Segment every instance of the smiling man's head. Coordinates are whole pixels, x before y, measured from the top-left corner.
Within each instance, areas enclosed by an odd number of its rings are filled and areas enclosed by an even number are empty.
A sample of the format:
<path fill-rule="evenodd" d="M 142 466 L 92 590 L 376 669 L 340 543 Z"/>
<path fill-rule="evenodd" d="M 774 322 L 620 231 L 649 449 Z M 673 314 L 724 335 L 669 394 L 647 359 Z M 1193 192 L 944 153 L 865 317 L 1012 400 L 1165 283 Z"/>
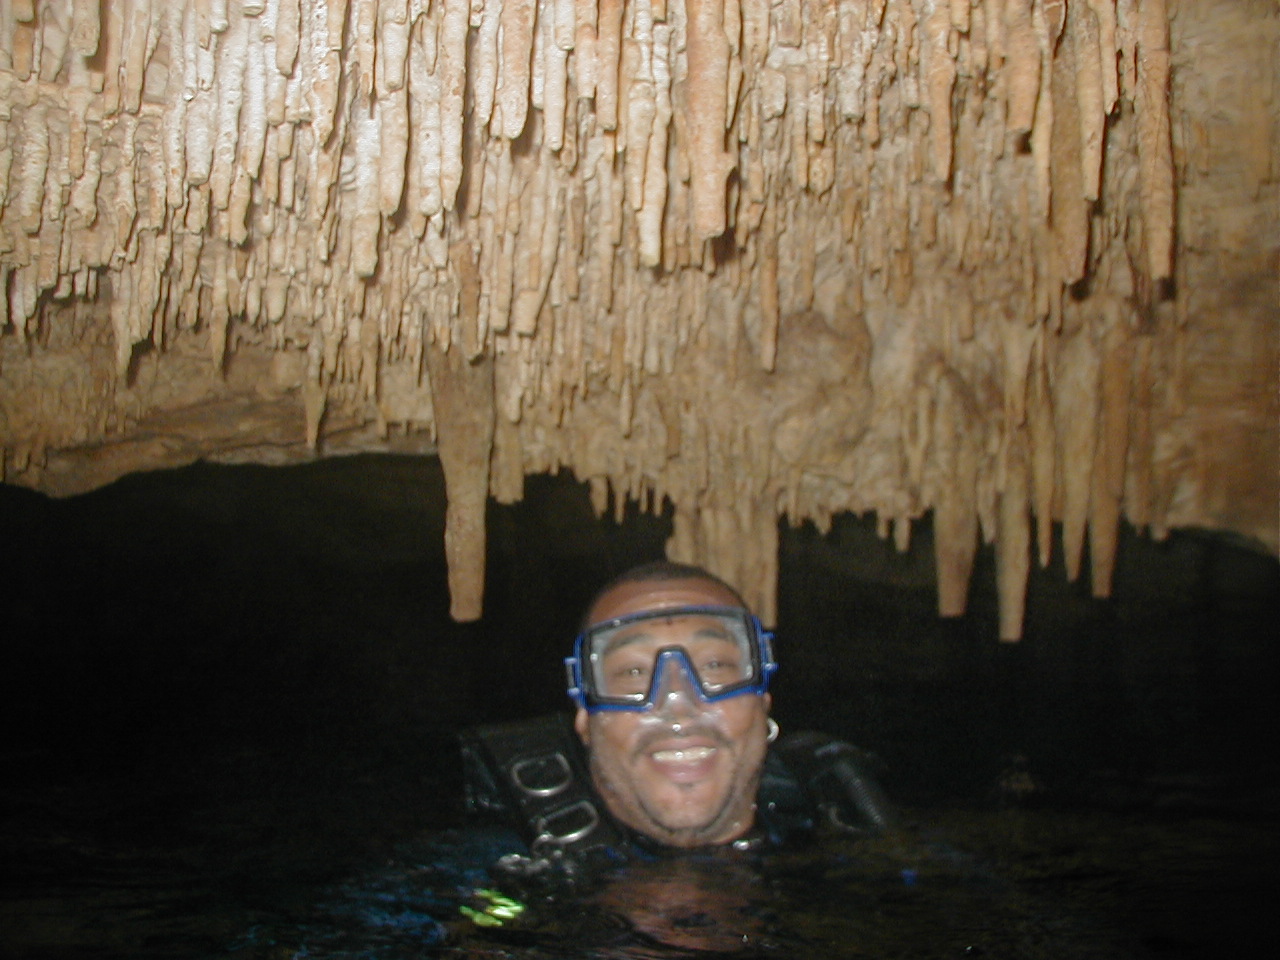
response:
<path fill-rule="evenodd" d="M 589 609 L 575 653 L 576 730 L 587 747 L 594 784 L 613 817 L 634 830 L 669 846 L 688 847 L 728 843 L 744 835 L 754 823 L 756 794 L 767 745 L 768 682 L 773 666 L 768 640 L 738 594 L 724 582 L 697 567 L 658 562 L 628 572 L 601 591 Z"/>

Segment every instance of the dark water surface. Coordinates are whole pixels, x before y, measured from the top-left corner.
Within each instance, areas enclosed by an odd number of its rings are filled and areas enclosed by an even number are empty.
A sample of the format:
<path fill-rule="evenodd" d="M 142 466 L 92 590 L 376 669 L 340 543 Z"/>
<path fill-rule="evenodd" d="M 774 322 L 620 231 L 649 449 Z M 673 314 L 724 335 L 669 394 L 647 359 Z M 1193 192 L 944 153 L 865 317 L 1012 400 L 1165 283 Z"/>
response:
<path fill-rule="evenodd" d="M 0 958 L 563 957 L 1243 957 L 1271 951 L 1280 854 L 1276 620 L 1280 610 L 1280 569 L 1274 559 L 1211 537 L 1182 533 L 1159 545 L 1125 530 L 1112 601 L 1093 601 L 1056 566 L 1032 575 L 1026 640 L 997 644 L 991 551 L 980 553 L 969 617 L 946 623 L 935 618 L 927 522 L 906 555 L 874 537 L 874 523 L 846 516 L 823 538 L 807 527 L 784 532 L 775 714 L 787 731 L 816 726 L 875 752 L 909 829 L 889 839 L 837 841 L 762 858 L 688 857 L 637 864 L 572 889 L 506 888 L 524 908 L 494 925 L 491 863 L 511 846 L 505 833 L 464 824 L 455 734 L 470 724 L 566 709 L 560 664 L 583 604 L 608 575 L 661 553 L 668 521 L 630 515 L 622 525 L 593 519 L 584 489 L 566 479 L 532 478 L 522 505 L 491 509 L 486 617 L 474 625 L 447 620 L 440 470 L 432 459 L 362 457 L 283 469 L 207 465 L 131 478 L 86 496 L 59 502 L 0 486 L 0 534 L 6 546 L 0 676 Z"/>

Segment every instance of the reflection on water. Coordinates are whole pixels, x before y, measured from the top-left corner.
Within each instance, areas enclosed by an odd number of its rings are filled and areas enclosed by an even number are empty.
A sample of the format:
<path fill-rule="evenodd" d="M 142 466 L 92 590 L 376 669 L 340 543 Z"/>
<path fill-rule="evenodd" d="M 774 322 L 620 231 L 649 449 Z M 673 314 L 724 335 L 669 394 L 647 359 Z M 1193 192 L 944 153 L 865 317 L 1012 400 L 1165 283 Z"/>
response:
<path fill-rule="evenodd" d="M 507 887 L 503 895 L 491 889 L 492 879 L 467 867 L 500 850 L 502 845 L 457 835 L 447 840 L 403 845 L 390 862 L 321 892 L 304 917 L 261 922 L 234 946 L 237 955 L 271 956 L 282 950 L 296 956 L 405 958 L 413 956 L 662 958 L 717 955 L 806 958 L 913 956 L 918 957 L 1132 957 L 1121 936 L 1056 900 L 1026 889 L 946 846 L 905 840 L 840 840 L 812 849 L 747 858 L 729 853 L 684 856 L 627 864 L 579 886 L 556 889 Z"/>
<path fill-rule="evenodd" d="M 140 812 L 86 808 L 88 798 L 55 793 L 40 798 L 1 788 L 8 828 L 0 840 L 9 871 L 0 902 L 0 956 L 32 958 L 238 958 L 242 960 L 454 958 L 596 958 L 614 960 L 715 957 L 842 958 L 1180 958 L 1250 956 L 1267 930 L 1280 847 L 1274 821 L 1182 814 L 1159 816 L 1035 809 L 914 809 L 906 812 L 914 827 L 888 838 L 825 838 L 821 843 L 758 855 L 722 851 L 634 862 L 572 886 L 521 884 L 487 868 L 519 843 L 498 828 L 462 827 L 430 830 L 358 853 L 354 837 L 379 837 L 381 806 L 372 793 L 366 810 L 309 849 L 287 833 L 267 837 L 242 805 L 200 811 L 224 822 L 118 828 Z M 171 809 L 185 801 L 161 789 L 154 802 Z M 132 790 L 130 803 L 146 806 L 148 798 Z"/>
<path fill-rule="evenodd" d="M 439 468 L 432 460 L 361 459 L 285 471 L 200 467 L 126 481 L 90 496 L 56 504 L 0 486 L 0 540 L 23 546 L 5 570 L 0 673 L 0 952 L 4 960 L 390 958 L 1009 958 L 1188 960 L 1269 953 L 1277 872 L 1277 622 L 1280 566 L 1203 538 L 1176 535 L 1159 547 L 1125 534 L 1113 602 L 1092 602 L 1057 571 L 1032 573 L 1027 639 L 1016 647 L 994 643 L 993 555 L 980 551 L 970 618 L 945 624 L 934 616 L 926 529 L 903 557 L 876 539 L 874 522 L 838 518 L 830 535 L 783 530 L 776 714 L 787 732 L 817 727 L 881 755 L 888 792 L 906 804 L 911 830 L 892 840 L 826 842 L 761 858 L 689 857 L 638 863 L 569 889 L 518 888 L 488 872 L 511 838 L 463 827 L 456 733 L 466 726 L 565 709 L 560 661 L 586 599 L 607 574 L 660 553 L 670 527 L 661 517 L 597 523 L 584 488 L 565 480 L 529 483 L 524 504 L 492 510 L 485 620 L 460 626 L 447 619 Z M 500 895 L 525 908 L 499 917 Z"/>
<path fill-rule="evenodd" d="M 616 918 L 619 926 L 647 945 L 665 948 L 725 952 L 749 950 L 764 951 L 776 948 L 780 933 L 774 904 L 760 872 L 731 857 L 714 858 L 680 858 L 637 864 L 603 879 L 598 890 L 586 892 L 582 898 L 590 905 L 586 913 Z"/>

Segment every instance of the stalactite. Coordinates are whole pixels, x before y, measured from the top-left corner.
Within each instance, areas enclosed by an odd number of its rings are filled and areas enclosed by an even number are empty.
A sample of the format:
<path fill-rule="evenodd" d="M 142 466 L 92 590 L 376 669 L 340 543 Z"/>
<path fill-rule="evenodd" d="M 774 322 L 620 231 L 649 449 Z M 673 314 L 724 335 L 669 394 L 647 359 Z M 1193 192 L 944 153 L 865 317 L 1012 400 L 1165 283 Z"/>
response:
<path fill-rule="evenodd" d="M 1088 327 L 1082 324 L 1064 338 L 1057 358 L 1054 381 L 1057 401 L 1054 412 L 1059 449 L 1058 463 L 1061 474 L 1063 543 L 1064 559 L 1068 580 L 1075 581 L 1079 574 L 1088 520 L 1097 438 L 1099 398 L 1099 358 Z"/>
<path fill-rule="evenodd" d="M 1106 62 L 1103 58 L 1100 30 L 1095 9 L 1072 4 L 1069 9 L 1074 29 L 1072 33 L 1075 56 L 1075 78 L 1080 134 L 1081 172 L 1084 199 L 1091 202 L 1097 201 L 1100 195 L 1106 114 L 1110 111 L 1104 106 Z M 1094 0 L 1096 6 L 1101 0 Z"/>
<path fill-rule="evenodd" d="M 90 57 L 97 53 L 100 35 L 100 7 L 99 0 L 72 0 L 72 26 L 69 40 L 72 50 L 83 57 Z"/>
<path fill-rule="evenodd" d="M 668 60 L 670 43 L 670 29 L 664 25 L 654 25 L 653 30 L 652 69 L 652 96 L 644 100 L 645 110 L 649 115 L 648 132 L 640 155 L 643 174 L 639 192 L 639 226 L 640 238 L 639 261 L 644 266 L 656 266 L 661 262 L 662 246 L 662 225 L 665 217 L 668 186 L 666 163 L 668 144 L 668 128 L 671 122 L 670 71 Z"/>
<path fill-rule="evenodd" d="M 501 71 L 495 95 L 495 107 L 501 119 L 501 125 L 496 132 L 506 139 L 512 140 L 518 137 L 524 129 L 528 112 L 530 83 L 530 67 L 537 0 L 503 0 L 501 11 Z"/>
<path fill-rule="evenodd" d="M 944 617 L 962 616 L 966 610 L 969 584 L 978 542 L 978 516 L 975 503 L 981 439 L 979 433 L 977 412 L 968 386 L 952 371 L 942 370 L 933 383 L 936 403 L 930 453 L 938 473 L 934 513 L 934 549 L 938 583 L 938 611 Z"/>
<path fill-rule="evenodd" d="M 379 115 L 378 132 L 379 136 L 378 177 L 379 211 L 384 216 L 391 217 L 400 207 L 404 188 L 409 139 L 408 93 L 401 85 L 380 99 L 375 108 Z"/>
<path fill-rule="evenodd" d="M 1138 120 L 1138 153 L 1141 172 L 1140 193 L 1149 270 L 1153 281 L 1172 277 L 1174 222 L 1174 176 L 1168 102 L 1170 68 L 1168 21 L 1164 0 L 1144 0 L 1137 8 L 1137 45 L 1133 52 L 1137 65 L 1136 112 Z"/>
<path fill-rule="evenodd" d="M 181 353 L 194 340 L 209 357 L 210 394 L 230 389 L 239 352 L 279 351 L 310 448 L 323 452 L 330 424 L 364 423 L 382 440 L 402 429 L 435 432 L 447 476 L 455 612 L 478 615 L 484 496 L 518 500 L 525 472 L 566 468 L 590 480 L 596 510 L 674 509 L 671 554 L 711 564 L 772 616 L 778 513 L 826 527 L 840 510 L 872 511 L 904 550 L 915 518 L 934 511 L 941 611 L 962 612 L 979 532 L 996 543 L 1002 640 L 1020 634 L 1032 512 L 1042 565 L 1058 519 L 1074 577 L 1087 531 L 1095 593 L 1107 590 L 1119 517 L 1156 527 L 1217 482 L 1183 420 L 1197 402 L 1191 386 L 1162 387 L 1217 308 L 1187 295 L 1206 274 L 1191 262 L 1226 229 L 1172 191 L 1220 174 L 1224 152 L 1241 140 L 1247 189 L 1262 203 L 1274 188 L 1274 70 L 1264 65 L 1245 104 L 1225 96 L 1211 119 L 1187 117 L 1177 100 L 1197 76 L 1174 63 L 1195 61 L 1207 0 L 1182 0 L 1185 53 L 1172 41 L 1165 0 L 853 0 L 601 0 L 219 0 L 166 6 L 140 0 L 72 0 L 22 5 L 0 28 L 1 422 L 9 476 L 73 443 L 105 441 L 150 401 L 125 384 L 138 357 Z M 71 316 L 81 334 L 115 346 L 94 391 L 21 389 Z M 1264 59 L 1277 17 L 1235 28 L 1258 43 L 1231 43 L 1238 59 Z M 1184 339 L 1173 349 L 1161 336 L 1159 298 L 1170 293 Z M 1158 282 L 1172 275 L 1175 227 L 1198 237 L 1178 261 L 1177 290 Z M 843 337 L 867 343 L 865 368 Z"/>
<path fill-rule="evenodd" d="M 1125 487 L 1125 477 L 1129 448 L 1130 396 L 1130 373 L 1133 352 L 1129 337 L 1129 311 L 1122 301 L 1113 299 L 1103 304 L 1100 371 L 1099 427 L 1090 495 L 1089 542 L 1092 594 L 1097 597 L 1110 597 Z"/>
<path fill-rule="evenodd" d="M 29 235 L 36 233 L 40 230 L 45 193 L 45 180 L 49 162 L 49 136 L 47 124 L 47 110 L 43 104 L 36 103 L 25 113 L 24 136 L 19 148 L 21 160 L 13 171 L 16 175 L 16 189 L 11 188 L 12 197 L 11 206 L 22 230 Z"/>
<path fill-rule="evenodd" d="M 1032 21 L 1032 0 L 1005 0 L 1003 16 L 1003 28 L 1008 104 L 1007 126 L 1017 134 L 1025 135 L 1031 131 L 1036 118 L 1036 104 L 1040 94 L 1042 57 Z"/>
<path fill-rule="evenodd" d="M 1052 113 L 1050 141 L 1049 192 L 1049 208 L 1056 244 L 1058 272 L 1057 279 L 1064 283 L 1072 283 L 1084 277 L 1087 270 L 1089 232 L 1088 213 L 1085 201 L 1090 189 L 1084 181 L 1084 168 L 1082 132 L 1085 125 L 1078 100 L 1077 65 L 1074 48 L 1069 40 L 1062 40 L 1058 56 L 1053 58 L 1046 89 L 1051 90 Z"/>
<path fill-rule="evenodd" d="M 1006 642 L 1019 641 L 1022 636 L 1030 562 L 1031 526 L 1029 512 L 1029 466 L 1027 459 L 1025 432 L 1021 428 L 1007 425 L 1004 443 L 1003 483 L 999 493 L 999 510 L 996 543 L 997 587 L 999 599 L 999 640 Z"/>
<path fill-rule="evenodd" d="M 598 7 L 595 74 L 596 85 L 596 108 L 601 126 L 605 130 L 612 130 L 617 128 L 619 103 L 618 98 L 624 0 L 600 0 Z"/>
<path fill-rule="evenodd" d="M 922 68 L 928 93 L 931 150 L 934 176 L 943 183 L 950 179 L 952 158 L 952 134 L 951 97 L 956 75 L 955 62 L 948 50 L 948 42 L 952 21 L 952 4 L 936 0 L 926 2 L 922 25 L 924 37 L 921 43 L 923 57 Z"/>
<path fill-rule="evenodd" d="M 720 0 L 686 0 L 686 34 L 689 80 L 685 87 L 685 100 L 690 141 L 688 158 L 691 166 L 692 214 L 692 231 L 695 239 L 702 240 L 719 236 L 725 229 L 725 180 L 735 165 L 733 157 L 725 148 L 725 132 L 729 117 L 727 94 L 729 56 L 728 43 L 723 31 L 723 8 Z"/>
<path fill-rule="evenodd" d="M 1036 521 L 1036 537 L 1039 562 L 1042 568 L 1048 566 L 1052 553 L 1054 509 L 1058 458 L 1055 430 L 1054 400 L 1049 381 L 1049 361 L 1042 338 L 1039 350 L 1033 354 L 1032 373 L 1029 382 L 1028 419 L 1028 437 L 1031 449 L 1032 496 Z"/>
<path fill-rule="evenodd" d="M 466 82 L 466 53 L 468 22 L 468 6 L 466 0 L 448 0 L 443 15 L 437 73 L 440 79 L 440 127 L 441 161 L 440 188 L 445 209 L 452 210 L 463 178 L 463 152 L 464 106 Z"/>

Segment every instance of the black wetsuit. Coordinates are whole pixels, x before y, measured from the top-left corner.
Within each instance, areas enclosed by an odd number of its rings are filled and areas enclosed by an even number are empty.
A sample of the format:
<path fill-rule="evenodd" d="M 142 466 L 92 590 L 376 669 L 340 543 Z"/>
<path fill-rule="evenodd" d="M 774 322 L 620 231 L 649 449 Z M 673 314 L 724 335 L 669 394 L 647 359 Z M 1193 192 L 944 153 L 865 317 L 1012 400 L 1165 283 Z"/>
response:
<path fill-rule="evenodd" d="M 475 728 L 462 734 L 468 810 L 497 817 L 519 832 L 528 847 L 528 856 L 511 860 L 514 867 L 536 871 L 554 866 L 568 873 L 660 854 L 661 848 L 612 819 L 593 788 L 584 752 L 567 716 L 553 716 Z M 893 824 L 891 808 L 869 770 L 868 756 L 851 745 L 819 733 L 807 732 L 781 738 L 768 750 L 757 796 L 757 823 L 749 835 L 736 845 L 739 849 L 788 844 L 828 824 L 844 831 L 880 833 Z"/>

